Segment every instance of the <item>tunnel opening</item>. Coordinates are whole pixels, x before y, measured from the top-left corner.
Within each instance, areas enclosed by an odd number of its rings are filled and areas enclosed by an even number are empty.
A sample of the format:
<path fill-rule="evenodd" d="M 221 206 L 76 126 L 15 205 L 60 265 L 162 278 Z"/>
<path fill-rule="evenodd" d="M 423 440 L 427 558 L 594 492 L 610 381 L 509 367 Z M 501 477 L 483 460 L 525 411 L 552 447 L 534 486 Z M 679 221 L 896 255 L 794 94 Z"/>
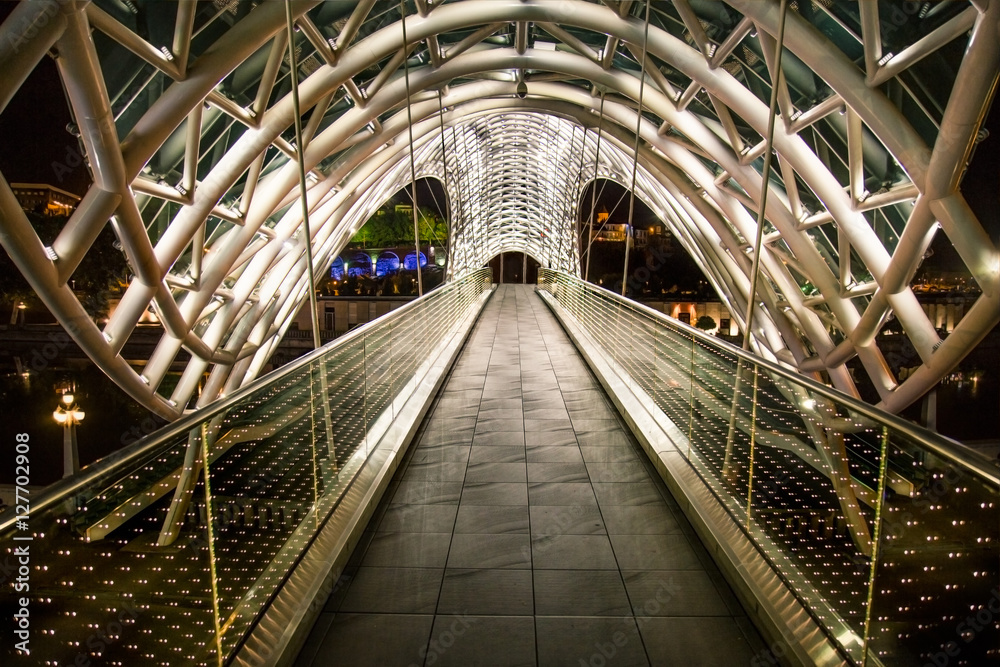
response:
<path fill-rule="evenodd" d="M 490 259 L 487 265 L 493 271 L 493 283 L 498 284 L 504 283 L 511 284 L 519 284 L 523 283 L 532 284 L 537 283 L 540 263 L 531 256 L 523 252 L 503 252 Z"/>

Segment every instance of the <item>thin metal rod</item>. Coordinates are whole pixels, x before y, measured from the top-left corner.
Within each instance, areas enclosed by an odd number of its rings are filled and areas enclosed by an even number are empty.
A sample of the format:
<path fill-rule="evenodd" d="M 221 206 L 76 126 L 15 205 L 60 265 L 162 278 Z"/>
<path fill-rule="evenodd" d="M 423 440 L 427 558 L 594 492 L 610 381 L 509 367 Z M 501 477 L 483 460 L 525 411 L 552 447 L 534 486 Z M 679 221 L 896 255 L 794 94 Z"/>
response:
<path fill-rule="evenodd" d="M 640 134 L 641 129 L 643 98 L 644 93 L 650 8 L 650 0 L 647 0 L 645 9 L 644 32 L 640 76 L 640 86 L 638 102 L 633 165 L 632 166 L 629 209 L 628 220 L 626 230 L 626 242 L 621 291 L 621 295 L 625 297 L 628 281 L 628 266 L 630 246 L 633 240 L 633 234 L 632 230 L 635 199 L 635 190 L 637 174 L 638 153 L 641 139 Z"/>
<path fill-rule="evenodd" d="M 762 243 L 763 229 L 771 166 L 774 128 L 777 111 L 778 90 L 780 86 L 782 76 L 781 59 L 788 0 L 781 0 L 778 33 L 775 45 L 775 55 L 773 60 L 775 69 L 772 81 L 765 155 L 762 173 L 762 187 L 757 219 L 757 227 L 751 271 L 751 283 L 748 295 L 746 322 L 742 344 L 742 351 L 749 351 L 755 301 L 760 265 L 759 261 Z M 737 359 L 733 392 L 722 471 L 724 478 L 732 482 L 734 473 L 732 466 L 732 459 L 739 399 L 741 388 L 744 363 L 742 359 Z"/>
<path fill-rule="evenodd" d="M 752 503 L 754 487 L 753 488 L 754 474 L 757 415 L 758 398 L 759 372 L 755 371 L 753 379 L 753 385 L 749 448 L 749 459 L 747 491 L 746 530 L 751 531 L 752 513 Z"/>
<path fill-rule="evenodd" d="M 591 254 L 591 248 L 593 241 L 593 226 L 596 209 L 597 187 L 597 183 L 603 124 L 604 114 L 605 91 L 602 90 L 598 125 L 595 156 L 595 166 L 594 179 L 591 187 L 592 193 L 591 209 L 589 219 L 584 280 L 589 282 L 589 274 Z"/>
<path fill-rule="evenodd" d="M 212 604 L 217 664 L 221 667 L 223 663 L 222 636 L 224 631 L 221 623 L 219 582 L 215 546 L 214 524 L 215 518 L 213 511 L 210 470 L 207 464 L 210 454 L 208 441 L 207 422 L 203 422 L 200 426 L 201 432 L 201 460 L 205 463 L 202 468 L 206 518 L 205 523 L 207 534 L 208 559 L 212 594 Z"/>
<path fill-rule="evenodd" d="M 413 209 L 413 221 L 415 248 L 415 259 L 418 288 L 418 296 L 423 296 L 423 285 L 420 264 L 420 241 L 417 205 L 415 161 L 413 139 L 413 127 L 409 78 L 408 57 L 404 57 L 404 70 L 409 142 L 409 156 L 411 176 L 411 198 Z M 402 27 L 403 43 L 403 50 L 407 48 L 405 0 L 400 0 L 400 22 Z"/>
<path fill-rule="evenodd" d="M 295 52 L 294 23 L 290 0 L 285 0 L 287 36 L 292 94 L 297 159 L 299 174 L 300 195 L 303 219 L 303 229 L 306 251 L 308 290 L 312 324 L 314 349 L 318 349 L 321 345 L 320 328 L 316 295 L 312 245 L 307 194 L 307 185 L 304 156 L 305 147 L 302 140 L 303 135 L 298 84 L 298 73 Z"/>
<path fill-rule="evenodd" d="M 577 243 L 577 263 L 574 268 L 577 274 L 583 277 L 583 268 L 584 264 L 583 253 L 584 248 L 583 241 L 584 227 L 582 219 L 580 228 L 572 240 Z M 578 185 L 582 185 L 582 179 L 585 160 L 587 129 L 584 125 L 580 129 L 582 138 L 579 153 L 580 157 L 578 170 L 575 181 Z M 563 252 L 564 241 L 569 241 L 569 235 L 559 235 L 558 245 L 555 251 L 557 257 L 566 257 L 568 253 Z M 572 134 L 570 140 L 571 152 L 575 150 L 577 129 L 575 124 L 571 129 Z M 583 196 L 585 192 L 581 187 L 577 199 L 580 203 L 579 214 L 583 216 Z M 551 249 L 547 257 L 545 267 L 550 268 L 553 266 Z"/>
<path fill-rule="evenodd" d="M 877 499 L 874 523 L 874 533 L 870 566 L 862 641 L 863 654 L 862 661 L 862 667 L 867 667 L 869 659 L 869 646 L 871 638 L 872 609 L 874 600 L 876 582 L 880 557 L 880 544 L 883 538 L 883 513 L 885 509 L 887 466 L 890 454 L 889 441 L 890 437 L 888 426 L 882 426 L 881 455 L 879 466 L 879 474 L 877 486 Z"/>
<path fill-rule="evenodd" d="M 610 221 L 612 216 L 617 210 L 623 200 L 628 193 L 627 189 L 623 188 L 622 194 L 612 207 L 608 217 L 601 224 L 597 231 L 597 236 L 599 236 Z M 593 243 L 593 237 L 588 246 L 588 253 Z M 602 185 L 601 193 L 597 195 L 601 198 L 604 188 Z M 609 181 L 605 181 L 606 185 Z"/>
<path fill-rule="evenodd" d="M 762 172 L 762 186 L 758 211 L 756 234 L 751 271 L 751 279 L 742 350 L 749 350 L 760 265 L 760 258 L 771 167 L 773 151 L 773 136 L 777 112 L 778 92 L 783 74 L 781 60 L 788 0 L 781 0 L 777 40 L 775 44 L 774 66 L 775 70 L 770 98 L 765 156 Z"/>
<path fill-rule="evenodd" d="M 447 246 L 446 255 L 446 264 L 444 274 L 446 278 L 450 269 L 451 255 L 451 239 L 453 227 L 452 219 L 454 208 L 451 204 L 450 197 L 451 197 L 445 136 L 445 129 L 443 117 L 443 97 L 442 92 L 439 88 L 438 94 L 439 106 L 439 118 L 442 156 L 444 183 L 445 188 L 447 233 L 445 244 Z M 456 197 L 459 191 L 456 188 Z"/>

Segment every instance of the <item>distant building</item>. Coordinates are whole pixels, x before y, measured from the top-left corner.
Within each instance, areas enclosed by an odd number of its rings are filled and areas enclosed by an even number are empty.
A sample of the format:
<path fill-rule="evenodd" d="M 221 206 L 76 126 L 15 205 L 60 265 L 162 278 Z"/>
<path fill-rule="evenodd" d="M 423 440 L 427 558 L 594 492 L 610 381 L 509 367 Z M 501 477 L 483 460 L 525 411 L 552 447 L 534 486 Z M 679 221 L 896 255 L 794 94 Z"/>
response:
<path fill-rule="evenodd" d="M 23 183 L 12 183 L 11 188 L 23 210 L 42 213 L 49 216 L 68 216 L 75 210 L 80 201 L 80 197 L 64 190 L 47 184 Z"/>
<path fill-rule="evenodd" d="M 691 326 L 695 326 L 699 319 L 704 316 L 710 317 L 715 323 L 715 328 L 707 331 L 711 333 L 732 336 L 737 335 L 741 332 L 736 322 L 732 317 L 725 305 L 715 301 L 667 301 L 661 302 L 654 301 L 645 303 L 655 309 L 663 312 L 671 317 Z"/>
<path fill-rule="evenodd" d="M 599 242 L 625 242 L 627 235 L 628 224 L 623 223 L 617 223 L 609 221 L 609 213 L 603 208 L 597 212 L 593 228 L 590 233 L 592 241 Z M 643 247 L 652 241 L 651 237 L 660 235 L 664 232 L 661 225 L 655 223 L 648 228 L 633 227 L 632 232 L 634 247 Z"/>

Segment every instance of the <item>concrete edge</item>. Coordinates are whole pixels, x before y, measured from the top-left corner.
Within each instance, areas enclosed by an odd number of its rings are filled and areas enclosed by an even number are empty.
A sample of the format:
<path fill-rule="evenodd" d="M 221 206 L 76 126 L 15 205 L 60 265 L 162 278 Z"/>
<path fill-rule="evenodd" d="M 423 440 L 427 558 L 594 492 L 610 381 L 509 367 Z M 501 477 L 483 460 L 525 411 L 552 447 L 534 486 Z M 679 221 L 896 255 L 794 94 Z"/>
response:
<path fill-rule="evenodd" d="M 761 665 L 773 664 L 772 659 L 786 665 L 831 667 L 849 665 L 820 626 L 772 568 L 679 451 L 684 444 L 671 440 L 680 432 L 658 408 L 654 416 L 647 407 L 656 405 L 639 389 L 640 397 L 622 380 L 590 337 L 548 292 L 537 289 L 537 293 L 550 309 L 598 379 L 655 467 L 736 594 L 749 617 L 768 642 L 768 653 L 759 655 Z"/>
<path fill-rule="evenodd" d="M 301 651 L 328 598 L 340 585 L 340 576 L 430 407 L 463 347 L 485 305 L 497 287 L 493 285 L 479 297 L 478 303 L 458 326 L 404 406 L 355 477 L 309 549 L 278 591 L 271 605 L 254 627 L 230 664 L 256 667 L 292 665 Z"/>

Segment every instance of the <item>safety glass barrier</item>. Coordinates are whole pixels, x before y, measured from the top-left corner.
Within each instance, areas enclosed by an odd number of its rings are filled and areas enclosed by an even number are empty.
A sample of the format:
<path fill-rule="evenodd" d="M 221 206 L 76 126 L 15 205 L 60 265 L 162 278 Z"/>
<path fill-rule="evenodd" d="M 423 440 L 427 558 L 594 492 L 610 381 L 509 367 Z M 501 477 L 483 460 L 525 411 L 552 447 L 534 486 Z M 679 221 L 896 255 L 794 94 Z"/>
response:
<path fill-rule="evenodd" d="M 757 357 L 651 309 L 565 273 L 541 269 L 537 288 L 548 292 L 601 349 L 613 371 L 659 419 L 668 421 L 675 445 L 760 552 L 851 662 L 861 665 L 1000 664 L 1000 508 L 1000 467 L 963 446 L 800 375 L 796 371 Z"/>
<path fill-rule="evenodd" d="M 474 271 L 354 331 L 118 453 L 83 469 L 0 518 L 0 565 L 16 574 L 20 555 L 28 553 L 29 567 L 21 592 L 0 597 L 0 613 L 18 628 L 18 613 L 26 609 L 30 655 L 19 653 L 16 639 L 4 644 L 5 664 L 58 665 L 100 664 L 225 665 L 318 533 L 346 489 L 440 351 L 461 328 L 492 279 L 489 269 Z"/>

